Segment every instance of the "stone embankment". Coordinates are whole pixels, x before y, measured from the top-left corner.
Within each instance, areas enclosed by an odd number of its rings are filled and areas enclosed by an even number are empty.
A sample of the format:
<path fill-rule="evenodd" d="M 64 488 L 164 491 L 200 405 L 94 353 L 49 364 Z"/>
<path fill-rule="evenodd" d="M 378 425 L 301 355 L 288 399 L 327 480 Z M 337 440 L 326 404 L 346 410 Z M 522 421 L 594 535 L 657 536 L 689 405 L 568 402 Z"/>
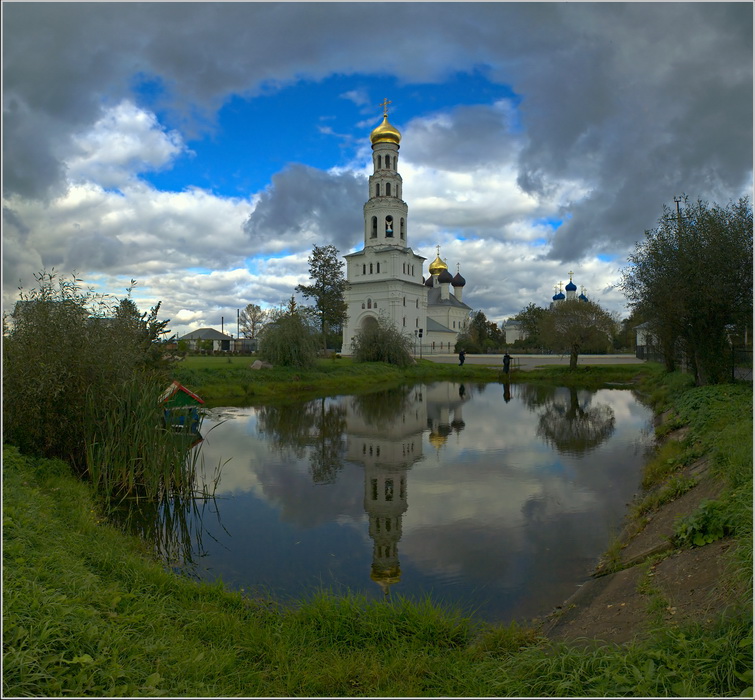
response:
<path fill-rule="evenodd" d="M 704 500 L 717 499 L 725 485 L 710 473 L 709 462 L 704 457 L 685 468 L 680 477 L 696 480 L 696 485 L 674 501 L 667 503 L 646 517 L 629 521 L 620 536 L 620 552 L 609 573 L 603 561 L 578 591 L 543 622 L 542 633 L 553 640 L 572 641 L 583 640 L 624 643 L 647 634 L 652 626 L 660 624 L 673 625 L 688 621 L 711 622 L 734 600 L 734 593 L 727 584 L 726 553 L 733 544 L 732 539 L 723 539 L 701 547 L 679 549 L 674 547 L 672 539 L 677 518 L 693 514 Z M 683 439 L 683 429 L 671 434 L 668 439 Z"/>

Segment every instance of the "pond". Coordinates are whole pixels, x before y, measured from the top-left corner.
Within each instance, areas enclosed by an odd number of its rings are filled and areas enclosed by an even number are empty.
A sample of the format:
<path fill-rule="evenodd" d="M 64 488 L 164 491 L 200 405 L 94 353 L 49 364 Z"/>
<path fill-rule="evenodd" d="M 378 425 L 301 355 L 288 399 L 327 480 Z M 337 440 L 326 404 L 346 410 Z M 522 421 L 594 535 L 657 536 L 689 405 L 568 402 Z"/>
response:
<path fill-rule="evenodd" d="M 641 466 L 652 440 L 651 411 L 628 389 L 581 390 L 530 385 L 470 384 L 440 381 L 353 396 L 340 396 L 277 406 L 211 409 L 202 423 L 201 457 L 209 488 L 215 488 L 215 500 L 185 513 L 182 523 L 191 551 L 172 563 L 176 569 L 205 580 L 221 579 L 231 588 L 284 601 L 304 597 L 320 588 L 358 593 L 375 599 L 398 595 L 415 599 L 430 598 L 490 621 L 520 620 L 547 614 L 563 602 L 584 582 L 622 524 L 628 503 L 639 488 Z"/>

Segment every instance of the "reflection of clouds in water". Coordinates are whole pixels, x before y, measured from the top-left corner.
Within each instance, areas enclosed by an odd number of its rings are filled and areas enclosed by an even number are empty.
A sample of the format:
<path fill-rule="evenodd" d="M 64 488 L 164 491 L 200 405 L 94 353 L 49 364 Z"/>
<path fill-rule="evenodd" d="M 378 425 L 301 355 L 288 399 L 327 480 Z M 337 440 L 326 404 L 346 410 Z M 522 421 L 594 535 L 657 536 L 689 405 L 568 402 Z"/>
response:
<path fill-rule="evenodd" d="M 458 386 L 448 388 L 449 400 L 445 405 L 441 391 L 425 392 L 425 406 L 435 433 L 447 439 L 431 442 L 426 420 L 418 420 L 415 428 L 396 420 L 397 442 L 416 434 L 424 457 L 406 470 L 408 511 L 402 516 L 403 535 L 398 543 L 398 554 L 403 566 L 411 565 L 426 575 L 487 581 L 491 587 L 526 585 L 534 570 L 545 577 L 576 576 L 587 566 L 582 558 L 595 558 L 609 527 L 621 518 L 626 498 L 638 479 L 637 457 L 627 445 L 648 422 L 649 413 L 628 390 L 609 390 L 580 394 L 580 405 L 609 405 L 616 415 L 616 433 L 596 448 L 591 460 L 554 453 L 536 433 L 542 408 L 535 399 L 555 399 L 556 393 L 531 393 L 529 406 L 522 402 L 512 386 L 513 401 L 505 403 L 500 385 L 467 386 L 463 406 L 459 403 Z M 219 492 L 242 498 L 249 493 L 249 509 L 256 507 L 252 496 L 274 506 L 277 519 L 303 530 L 334 523 L 359 533 L 369 551 L 373 547 L 366 529 L 364 461 L 345 461 L 331 483 L 315 485 L 308 455 L 299 458 L 282 441 L 282 449 L 274 449 L 259 432 L 256 409 L 225 409 L 212 414 L 212 420 L 229 419 L 208 435 L 203 451 L 206 460 L 232 459 L 223 469 Z M 460 432 L 437 430 L 463 415 L 464 429 Z M 390 440 L 391 426 L 386 424 L 384 432 L 363 438 L 368 441 Z M 346 426 L 343 440 L 355 439 Z M 557 401 L 569 401 L 568 389 Z M 392 452 L 384 446 L 381 460 Z"/>
<path fill-rule="evenodd" d="M 201 451 L 207 465 L 230 459 L 223 467 L 220 483 L 216 492 L 218 497 L 248 493 L 277 507 L 282 521 L 304 528 L 312 527 L 344 517 L 350 520 L 364 519 L 362 496 L 363 475 L 360 469 L 347 466 L 336 481 L 326 487 L 314 485 L 307 458 L 295 457 L 293 450 L 271 448 L 271 443 L 257 435 L 257 410 L 253 408 L 241 409 L 214 409 L 209 412 L 205 425 L 208 429 L 220 421 L 226 420 L 207 435 Z"/>

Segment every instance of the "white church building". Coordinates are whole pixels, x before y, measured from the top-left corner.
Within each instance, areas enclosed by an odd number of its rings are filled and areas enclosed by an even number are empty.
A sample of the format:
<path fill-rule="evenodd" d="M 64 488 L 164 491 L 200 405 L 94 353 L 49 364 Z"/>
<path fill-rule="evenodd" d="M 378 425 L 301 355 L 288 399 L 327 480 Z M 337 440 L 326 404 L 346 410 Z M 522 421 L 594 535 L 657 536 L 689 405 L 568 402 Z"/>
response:
<path fill-rule="evenodd" d="M 465 326 L 471 308 L 462 301 L 463 288 L 466 282 L 459 272 L 452 277 L 438 250 L 436 258 L 429 266 L 427 280 L 423 276 L 423 264 L 426 258 L 415 253 L 408 244 L 408 207 L 402 196 L 402 178 L 398 170 L 398 156 L 401 134 L 388 120 L 386 99 L 383 104 L 384 109 L 383 122 L 372 131 L 373 173 L 369 178 L 368 198 L 364 206 L 364 249 L 345 256 L 347 289 L 344 296 L 347 307 L 347 319 L 344 326 L 342 354 L 352 354 L 352 341 L 358 332 L 381 317 L 389 320 L 412 341 L 416 350 L 426 353 L 453 353 L 457 338 Z"/>

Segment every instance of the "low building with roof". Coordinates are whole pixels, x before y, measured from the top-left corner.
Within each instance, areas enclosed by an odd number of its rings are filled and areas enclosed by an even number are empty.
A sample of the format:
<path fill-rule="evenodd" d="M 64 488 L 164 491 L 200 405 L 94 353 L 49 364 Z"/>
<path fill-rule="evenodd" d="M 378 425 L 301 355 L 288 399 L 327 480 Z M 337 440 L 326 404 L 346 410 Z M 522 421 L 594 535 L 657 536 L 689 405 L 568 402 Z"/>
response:
<path fill-rule="evenodd" d="M 203 341 L 212 341 L 212 351 L 231 351 L 234 339 L 230 336 L 212 328 L 200 328 L 183 336 L 178 339 L 179 342 L 184 341 L 188 344 L 188 349 L 195 352 L 203 348 Z"/>

